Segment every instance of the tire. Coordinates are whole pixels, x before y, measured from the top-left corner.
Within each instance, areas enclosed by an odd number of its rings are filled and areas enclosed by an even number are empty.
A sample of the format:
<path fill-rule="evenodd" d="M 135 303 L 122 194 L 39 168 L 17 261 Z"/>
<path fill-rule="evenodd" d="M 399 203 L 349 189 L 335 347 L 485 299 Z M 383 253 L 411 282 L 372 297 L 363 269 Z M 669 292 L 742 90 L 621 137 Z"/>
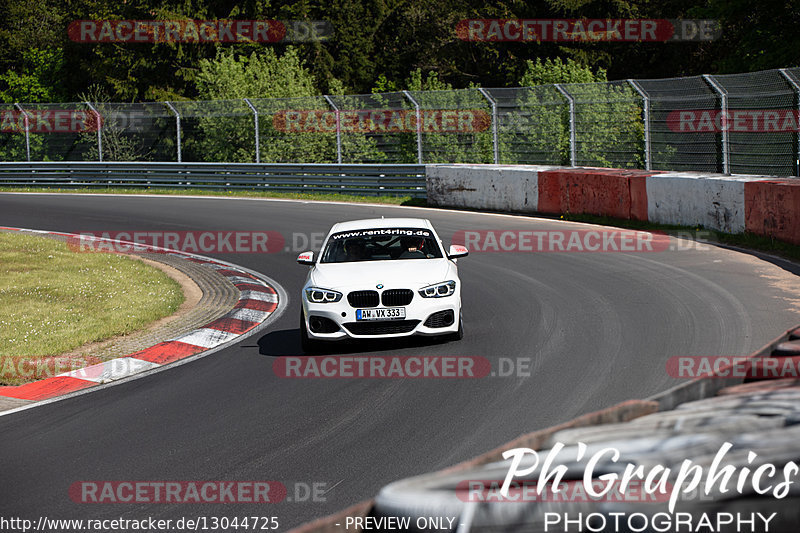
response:
<path fill-rule="evenodd" d="M 449 334 L 447 340 L 452 342 L 453 341 L 457 341 L 462 340 L 464 335 L 463 324 L 463 318 L 459 313 L 459 324 L 458 331 L 454 333 Z"/>
<path fill-rule="evenodd" d="M 304 317 L 303 311 L 301 308 L 300 315 L 300 334 L 301 348 L 304 353 L 310 353 L 318 351 L 320 348 L 318 341 L 313 340 L 309 338 Z"/>

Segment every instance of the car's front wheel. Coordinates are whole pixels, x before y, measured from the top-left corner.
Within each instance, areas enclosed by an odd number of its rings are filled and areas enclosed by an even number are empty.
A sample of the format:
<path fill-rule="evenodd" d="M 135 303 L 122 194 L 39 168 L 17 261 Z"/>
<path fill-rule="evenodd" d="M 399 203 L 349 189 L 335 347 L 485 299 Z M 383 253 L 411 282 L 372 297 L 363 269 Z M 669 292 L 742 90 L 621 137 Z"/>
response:
<path fill-rule="evenodd" d="M 455 341 L 463 339 L 464 332 L 463 329 L 463 318 L 459 312 L 459 323 L 458 332 L 452 333 L 448 336 L 448 341 Z"/>
<path fill-rule="evenodd" d="M 301 307 L 300 314 L 300 333 L 301 347 L 303 352 L 308 353 L 318 351 L 320 347 L 319 342 L 314 340 L 309 337 L 303 312 Z"/>

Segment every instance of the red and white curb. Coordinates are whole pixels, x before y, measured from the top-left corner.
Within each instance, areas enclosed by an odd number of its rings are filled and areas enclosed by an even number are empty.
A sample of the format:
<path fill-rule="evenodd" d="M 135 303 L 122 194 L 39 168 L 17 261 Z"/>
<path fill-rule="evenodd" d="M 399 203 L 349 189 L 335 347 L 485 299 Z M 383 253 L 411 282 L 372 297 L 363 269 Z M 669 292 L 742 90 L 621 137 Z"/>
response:
<path fill-rule="evenodd" d="M 227 278 L 240 292 L 239 300 L 228 313 L 200 328 L 175 338 L 125 356 L 41 380 L 17 386 L 0 386 L 0 396 L 33 401 L 49 400 L 95 386 L 120 380 L 197 355 L 238 339 L 264 323 L 278 309 L 279 299 L 278 292 L 272 285 L 278 285 L 260 274 L 230 263 L 189 253 L 136 244 L 139 251 L 163 253 L 174 256 L 215 269 L 217 273 Z M 0 226 L 2 230 L 19 231 L 87 239 L 76 234 Z M 126 244 L 135 244 L 124 241 L 110 241 Z"/>

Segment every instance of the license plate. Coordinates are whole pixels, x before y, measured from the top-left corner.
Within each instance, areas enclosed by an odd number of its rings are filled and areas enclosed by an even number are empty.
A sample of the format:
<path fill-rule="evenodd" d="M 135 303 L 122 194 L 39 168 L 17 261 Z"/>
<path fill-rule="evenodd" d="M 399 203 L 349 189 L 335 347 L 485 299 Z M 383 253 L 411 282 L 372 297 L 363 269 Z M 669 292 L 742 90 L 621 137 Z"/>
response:
<path fill-rule="evenodd" d="M 360 321 L 365 320 L 387 320 L 404 319 L 406 315 L 405 312 L 405 308 L 401 307 L 397 308 L 384 308 L 362 309 L 356 309 L 356 320 Z"/>

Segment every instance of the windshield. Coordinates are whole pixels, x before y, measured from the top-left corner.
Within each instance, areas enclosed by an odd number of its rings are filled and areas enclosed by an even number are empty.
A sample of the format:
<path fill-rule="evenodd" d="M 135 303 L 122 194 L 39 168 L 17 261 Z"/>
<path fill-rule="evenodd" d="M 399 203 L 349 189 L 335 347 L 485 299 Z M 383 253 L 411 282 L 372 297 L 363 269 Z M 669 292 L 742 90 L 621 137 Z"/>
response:
<path fill-rule="evenodd" d="M 321 263 L 335 263 L 365 261 L 419 259 L 434 259 L 443 257 L 441 249 L 430 230 L 418 228 L 379 228 L 335 233 L 330 237 L 322 254 Z"/>

